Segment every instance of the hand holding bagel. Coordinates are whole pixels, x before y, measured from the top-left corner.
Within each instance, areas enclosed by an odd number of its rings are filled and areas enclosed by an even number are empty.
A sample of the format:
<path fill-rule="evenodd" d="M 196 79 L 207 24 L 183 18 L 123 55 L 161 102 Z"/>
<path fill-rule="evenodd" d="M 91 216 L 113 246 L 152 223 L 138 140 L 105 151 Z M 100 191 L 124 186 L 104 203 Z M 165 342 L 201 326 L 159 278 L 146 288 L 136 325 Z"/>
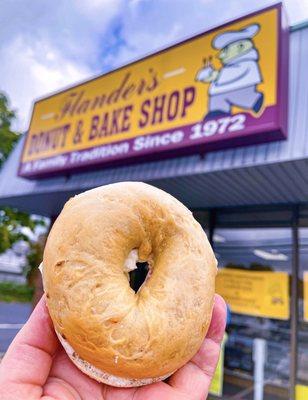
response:
<path fill-rule="evenodd" d="M 99 187 L 76 196 L 68 201 L 51 229 L 46 245 L 41 267 L 45 294 L 26 325 L 16 337 L 1 364 L 0 387 L 0 398 L 4 400 L 27 399 L 61 400 L 90 399 L 117 400 L 202 400 L 207 395 L 216 364 L 225 327 L 226 309 L 223 299 L 214 295 L 217 261 L 203 229 L 184 205 L 166 192 L 140 182 L 126 182 Z M 130 273 L 141 264 L 148 269 L 139 288 L 134 287 Z"/>
<path fill-rule="evenodd" d="M 121 182 L 96 188 L 77 195 L 67 202 L 50 231 L 44 251 L 42 273 L 47 306 L 57 335 L 68 355 L 79 369 L 98 381 L 115 387 L 136 387 L 164 380 L 190 360 L 199 349 L 210 323 L 213 305 L 217 260 L 202 227 L 194 218 L 190 210 L 170 194 L 150 185 L 140 182 Z M 137 268 L 139 263 L 148 264 L 148 272 L 141 287 L 136 292 L 131 285 L 129 272 Z"/>
<path fill-rule="evenodd" d="M 220 296 L 215 296 L 212 320 L 206 337 L 196 355 L 170 378 L 167 383 L 161 382 L 137 388 L 117 388 L 98 383 L 81 372 L 70 360 L 61 346 L 55 334 L 52 323 L 48 313 L 44 297 L 40 302 L 32 314 L 29 320 L 15 338 L 0 365 L 0 399 L 5 400 L 16 400 L 20 399 L 35 400 L 135 400 L 205 400 L 207 396 L 212 377 L 219 357 L 220 345 L 225 330 L 226 308 L 223 300 Z"/>

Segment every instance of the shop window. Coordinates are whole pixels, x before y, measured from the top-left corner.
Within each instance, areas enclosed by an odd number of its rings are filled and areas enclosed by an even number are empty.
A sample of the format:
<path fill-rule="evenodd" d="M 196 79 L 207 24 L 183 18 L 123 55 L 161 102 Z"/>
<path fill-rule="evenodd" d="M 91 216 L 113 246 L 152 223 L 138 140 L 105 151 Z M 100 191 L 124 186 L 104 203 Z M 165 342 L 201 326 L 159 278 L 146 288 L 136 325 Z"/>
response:
<path fill-rule="evenodd" d="M 218 228 L 214 230 L 213 241 L 215 253 L 218 260 L 219 271 L 216 290 L 222 292 L 231 310 L 231 320 L 227 328 L 228 336 L 225 352 L 225 368 L 224 395 L 228 396 L 252 388 L 254 371 L 253 347 L 255 339 L 263 339 L 267 349 L 267 354 L 265 366 L 265 399 L 288 398 L 290 367 L 290 281 L 292 259 L 292 237 L 290 228 L 254 228 Z M 238 217 L 229 215 L 229 225 L 231 220 L 235 222 Z M 261 221 L 255 220 L 256 226 Z"/>
<path fill-rule="evenodd" d="M 299 294 L 299 313 L 298 336 L 298 363 L 297 374 L 298 384 L 303 385 L 308 387 L 308 227 L 299 229 L 299 259 L 300 263 L 299 268 L 299 284 L 298 288 Z M 300 220 L 301 224 L 306 223 L 303 219 Z M 308 217 L 306 222 L 308 226 Z"/>

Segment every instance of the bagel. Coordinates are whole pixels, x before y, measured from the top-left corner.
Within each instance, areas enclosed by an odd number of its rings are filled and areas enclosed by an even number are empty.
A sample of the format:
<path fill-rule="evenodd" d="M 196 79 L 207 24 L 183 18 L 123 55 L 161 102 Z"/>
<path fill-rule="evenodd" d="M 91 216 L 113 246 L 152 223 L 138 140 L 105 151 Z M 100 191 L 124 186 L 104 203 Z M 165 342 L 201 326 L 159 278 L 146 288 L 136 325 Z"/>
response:
<path fill-rule="evenodd" d="M 139 386 L 165 379 L 190 360 L 199 349 L 209 326 L 212 312 L 217 264 L 213 251 L 202 228 L 185 206 L 166 192 L 146 184 L 138 182 L 123 182 L 96 188 L 75 196 L 67 202 L 49 233 L 43 257 L 43 281 L 47 305 L 58 337 L 68 355 L 78 368 L 96 380 L 115 386 L 124 387 Z M 130 285 L 129 277 L 137 262 L 147 262 L 149 270 L 146 279 L 136 293 Z"/>

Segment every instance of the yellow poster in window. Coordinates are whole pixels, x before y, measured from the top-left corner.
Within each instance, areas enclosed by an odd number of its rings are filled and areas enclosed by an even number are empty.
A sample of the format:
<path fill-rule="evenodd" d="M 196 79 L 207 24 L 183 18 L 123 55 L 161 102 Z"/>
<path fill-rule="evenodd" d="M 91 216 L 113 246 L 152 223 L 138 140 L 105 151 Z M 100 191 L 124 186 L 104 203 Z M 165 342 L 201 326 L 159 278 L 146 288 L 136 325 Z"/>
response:
<path fill-rule="evenodd" d="M 224 354 L 225 344 L 227 340 L 227 334 L 225 333 L 223 341 L 221 346 L 221 350 L 218 363 L 216 369 L 211 385 L 209 393 L 218 397 L 221 397 L 223 393 L 223 385 L 224 365 Z"/>
<path fill-rule="evenodd" d="M 304 320 L 307 321 L 308 321 L 308 271 L 306 271 L 304 272 L 303 281 L 303 300 L 304 316 Z M 308 399 L 308 396 L 307 397 Z"/>
<path fill-rule="evenodd" d="M 261 271 L 246 271 L 235 269 L 220 269 L 216 281 L 216 292 L 223 296 L 233 312 L 241 314 L 270 318 L 280 319 L 284 320 L 289 319 L 289 277 L 287 273 L 283 272 Z"/>
<path fill-rule="evenodd" d="M 300 385 L 296 385 L 296 397 L 295 395 L 296 400 L 307 400 L 308 398 L 308 386 Z"/>

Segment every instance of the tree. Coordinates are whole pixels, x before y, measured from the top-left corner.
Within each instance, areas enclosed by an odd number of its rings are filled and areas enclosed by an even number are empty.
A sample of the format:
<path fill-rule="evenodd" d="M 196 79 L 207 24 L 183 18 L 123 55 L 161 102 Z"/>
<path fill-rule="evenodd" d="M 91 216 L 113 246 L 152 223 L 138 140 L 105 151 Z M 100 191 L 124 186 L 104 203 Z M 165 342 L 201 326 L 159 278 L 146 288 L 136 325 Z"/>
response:
<path fill-rule="evenodd" d="M 7 207 L 2 207 L 0 210 L 0 253 L 4 252 L 13 246 L 13 245 L 21 240 L 28 242 L 30 244 L 32 241 L 30 237 L 32 232 L 34 233 L 38 225 L 44 226 L 46 224 L 45 219 L 25 213 L 13 208 Z M 0 141 L 1 139 L 1 133 L 0 135 Z"/>
<path fill-rule="evenodd" d="M 15 111 L 9 108 L 9 103 L 8 99 L 5 94 L 0 92 L 0 168 L 12 150 L 17 141 L 18 141 L 19 135 L 11 129 L 11 125 L 16 117 Z"/>
<path fill-rule="evenodd" d="M 0 253 L 2 253 L 13 246 L 18 241 L 23 240 L 27 242 L 31 245 L 32 241 L 29 234 L 34 233 L 38 225 L 45 225 L 45 219 L 25 213 L 9 207 L 0 207 Z M 18 133 L 13 131 L 11 126 L 16 116 L 15 111 L 10 108 L 8 99 L 5 94 L 0 92 L 0 167 L 2 166 L 17 142 L 20 136 Z"/>
<path fill-rule="evenodd" d="M 34 289 L 34 295 L 32 301 L 33 307 L 36 305 L 43 294 L 43 286 L 41 273 L 38 271 L 38 267 L 43 259 L 43 254 L 45 245 L 47 238 L 46 234 L 41 234 L 36 241 L 31 243 L 29 251 L 27 257 L 28 264 L 25 270 L 26 275 L 28 283 L 28 285 Z"/>

